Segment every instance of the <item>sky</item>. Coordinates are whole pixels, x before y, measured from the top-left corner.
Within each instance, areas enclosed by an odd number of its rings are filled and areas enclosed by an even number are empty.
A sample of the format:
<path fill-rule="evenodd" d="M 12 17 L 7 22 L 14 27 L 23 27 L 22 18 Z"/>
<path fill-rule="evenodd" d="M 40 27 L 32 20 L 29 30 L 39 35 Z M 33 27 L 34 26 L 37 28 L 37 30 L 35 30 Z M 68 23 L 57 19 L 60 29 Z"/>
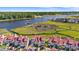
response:
<path fill-rule="evenodd" d="M 75 11 L 79 11 L 79 7 L 0 7 L 0 12 L 16 12 L 14 11 L 19 12 L 64 12 Z"/>

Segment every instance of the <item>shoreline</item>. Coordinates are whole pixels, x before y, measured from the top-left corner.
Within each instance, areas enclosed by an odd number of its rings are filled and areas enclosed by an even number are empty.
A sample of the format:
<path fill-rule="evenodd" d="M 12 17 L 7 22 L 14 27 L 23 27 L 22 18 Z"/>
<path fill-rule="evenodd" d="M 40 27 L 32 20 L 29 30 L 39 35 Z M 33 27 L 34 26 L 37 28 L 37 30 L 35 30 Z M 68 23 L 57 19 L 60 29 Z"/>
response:
<path fill-rule="evenodd" d="M 27 20 L 31 20 L 33 18 L 23 18 L 21 19 L 12 19 L 0 20 L 0 22 L 9 22 L 16 21 Z"/>

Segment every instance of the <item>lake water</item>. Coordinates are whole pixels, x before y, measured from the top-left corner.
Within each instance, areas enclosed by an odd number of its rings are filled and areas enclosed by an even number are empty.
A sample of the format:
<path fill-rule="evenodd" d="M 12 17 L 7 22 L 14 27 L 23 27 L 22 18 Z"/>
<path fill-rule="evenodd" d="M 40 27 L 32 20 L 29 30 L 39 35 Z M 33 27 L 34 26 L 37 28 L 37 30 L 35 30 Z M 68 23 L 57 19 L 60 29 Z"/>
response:
<path fill-rule="evenodd" d="M 68 16 L 66 15 L 61 15 L 59 16 L 44 16 L 40 18 L 34 18 L 31 20 L 23 20 L 10 22 L 0 22 L 0 28 L 5 28 L 9 30 L 15 28 L 20 27 L 31 24 L 39 22 L 44 22 L 49 20 L 50 19 L 59 18 L 63 17 L 64 18 Z"/>
<path fill-rule="evenodd" d="M 23 20 L 10 22 L 0 22 L 0 28 L 5 28 L 9 30 L 15 28 L 20 27 L 31 24 L 35 23 L 40 22 L 48 21 L 49 20 L 47 19 L 51 17 L 43 17 L 39 18 L 34 18 L 31 20 Z"/>
<path fill-rule="evenodd" d="M 48 21 L 48 19 L 42 18 L 34 18 L 31 20 L 23 20 L 10 22 L 0 22 L 0 28 L 5 28 L 9 30 L 15 28 L 20 27 L 31 24 L 39 22 Z"/>

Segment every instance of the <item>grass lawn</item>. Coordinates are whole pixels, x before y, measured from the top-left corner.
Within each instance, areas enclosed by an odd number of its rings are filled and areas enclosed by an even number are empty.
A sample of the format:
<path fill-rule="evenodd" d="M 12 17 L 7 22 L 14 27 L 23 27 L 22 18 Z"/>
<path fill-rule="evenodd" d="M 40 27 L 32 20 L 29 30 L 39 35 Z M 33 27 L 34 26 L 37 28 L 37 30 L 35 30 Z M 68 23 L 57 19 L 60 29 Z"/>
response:
<path fill-rule="evenodd" d="M 0 34 L 8 35 L 12 33 L 10 32 L 5 29 L 0 29 Z"/>
<path fill-rule="evenodd" d="M 11 30 L 20 34 L 25 34 L 23 35 L 28 34 L 37 34 L 44 35 L 48 36 L 55 35 L 68 36 L 79 39 L 79 24 L 71 23 L 65 23 L 57 22 L 50 21 L 46 22 L 42 22 L 35 24 L 30 25 L 32 26 L 26 26 L 14 29 Z M 38 25 L 39 24 L 43 24 L 50 25 L 48 24 L 56 25 L 58 28 L 55 30 L 51 29 L 46 30 L 48 31 L 39 31 L 32 27 L 33 26 Z"/>
<path fill-rule="evenodd" d="M 5 49 L 6 46 L 4 45 L 0 45 L 1 50 L 2 49 Z"/>
<path fill-rule="evenodd" d="M 64 35 L 64 36 L 68 36 L 72 37 L 76 39 L 79 38 L 79 32 L 75 31 L 67 30 L 60 30 L 62 31 L 58 31 L 58 33 Z"/>

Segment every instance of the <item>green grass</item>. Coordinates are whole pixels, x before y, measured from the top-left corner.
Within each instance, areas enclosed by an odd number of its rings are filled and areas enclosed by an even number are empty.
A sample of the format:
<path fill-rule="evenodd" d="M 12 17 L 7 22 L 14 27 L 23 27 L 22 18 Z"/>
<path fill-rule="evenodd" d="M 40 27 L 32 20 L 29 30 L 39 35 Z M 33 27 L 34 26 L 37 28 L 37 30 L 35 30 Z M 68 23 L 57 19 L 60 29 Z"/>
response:
<path fill-rule="evenodd" d="M 78 39 L 79 37 L 79 24 L 71 23 L 65 23 L 57 22 L 50 21 L 46 22 L 42 22 L 35 24 L 30 25 L 32 26 L 26 26 L 14 29 L 11 30 L 20 34 L 25 34 L 23 35 L 28 34 L 34 34 L 47 35 L 45 36 L 52 35 L 57 35 L 64 36 L 68 37 L 66 36 L 72 37 L 76 39 Z M 55 25 L 59 28 L 56 29 L 56 31 L 52 29 L 48 29 L 47 31 L 39 31 L 32 27 L 33 26 L 37 25 L 38 24 L 44 24 L 49 25 L 50 24 Z"/>
<path fill-rule="evenodd" d="M 3 45 L 0 45 L 0 48 L 4 48 L 3 49 L 7 46 Z"/>
<path fill-rule="evenodd" d="M 37 29 L 30 27 L 23 27 L 19 28 L 13 29 L 13 31 L 18 33 L 21 34 L 45 34 L 46 33 L 51 34 L 51 32 L 54 33 L 56 31 L 52 30 L 42 31 L 35 30 Z"/>
<path fill-rule="evenodd" d="M 5 29 L 0 29 L 0 34 L 8 35 L 12 33 L 10 32 Z"/>
<path fill-rule="evenodd" d="M 63 35 L 72 37 L 76 39 L 77 38 L 79 38 L 79 32 L 70 30 L 60 30 L 62 31 L 58 31 L 58 33 Z"/>

